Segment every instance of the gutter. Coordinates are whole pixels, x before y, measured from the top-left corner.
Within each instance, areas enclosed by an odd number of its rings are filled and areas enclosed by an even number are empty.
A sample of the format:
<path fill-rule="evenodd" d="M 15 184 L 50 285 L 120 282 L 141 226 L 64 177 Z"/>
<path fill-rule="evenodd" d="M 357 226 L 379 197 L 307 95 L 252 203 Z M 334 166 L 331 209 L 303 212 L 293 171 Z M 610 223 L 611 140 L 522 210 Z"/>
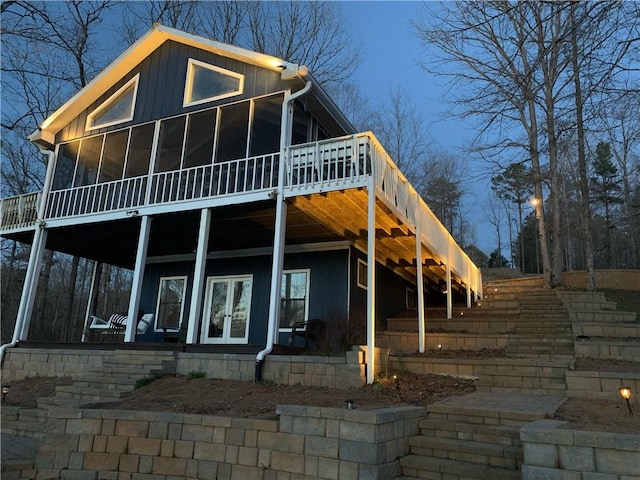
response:
<path fill-rule="evenodd" d="M 285 160 L 285 149 L 290 142 L 288 132 L 290 127 L 290 123 L 288 119 L 288 108 L 292 101 L 308 93 L 311 89 L 313 81 L 307 79 L 305 87 L 286 98 L 282 105 L 283 119 L 283 126 L 286 126 L 286 131 L 282 132 L 281 158 L 278 175 L 278 187 L 280 196 L 283 196 Z M 258 353 L 256 357 L 255 380 L 258 382 L 262 380 L 262 370 L 264 363 L 265 357 L 272 352 L 277 332 L 277 327 L 279 319 L 279 315 L 273 315 L 268 324 L 267 341 L 265 348 Z M 284 202 L 283 197 L 279 201 Z M 282 208 L 279 204 L 276 208 Z M 275 218 L 278 219 L 277 213 Z M 274 254 L 275 252 L 275 244 L 274 246 Z"/>

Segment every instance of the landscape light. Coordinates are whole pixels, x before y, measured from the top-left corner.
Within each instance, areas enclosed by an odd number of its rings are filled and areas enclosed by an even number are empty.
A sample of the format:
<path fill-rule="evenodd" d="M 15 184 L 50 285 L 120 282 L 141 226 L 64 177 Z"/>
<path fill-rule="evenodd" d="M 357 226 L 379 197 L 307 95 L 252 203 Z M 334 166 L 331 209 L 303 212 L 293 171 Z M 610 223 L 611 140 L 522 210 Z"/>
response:
<path fill-rule="evenodd" d="M 630 388 L 625 386 L 624 386 L 620 388 L 619 387 L 619 392 L 622 398 L 624 398 L 627 404 L 628 410 L 630 415 L 634 415 L 633 414 L 630 404 L 630 399 L 632 392 Z"/>
<path fill-rule="evenodd" d="M 438 344 L 438 349 L 441 350 L 442 350 L 442 345 L 440 344 Z"/>
<path fill-rule="evenodd" d="M 5 385 L 3 386 L 2 387 L 2 400 L 4 403 L 5 399 L 5 398 L 9 391 L 10 387 L 9 385 Z"/>
<path fill-rule="evenodd" d="M 355 409 L 355 401 L 350 399 L 345 400 L 345 402 L 347 405 L 347 409 L 352 410 L 350 409 Z"/>
<path fill-rule="evenodd" d="M 398 375 L 394 375 L 393 378 L 395 382 L 395 388 L 398 389 L 400 388 L 399 383 L 399 379 Z"/>

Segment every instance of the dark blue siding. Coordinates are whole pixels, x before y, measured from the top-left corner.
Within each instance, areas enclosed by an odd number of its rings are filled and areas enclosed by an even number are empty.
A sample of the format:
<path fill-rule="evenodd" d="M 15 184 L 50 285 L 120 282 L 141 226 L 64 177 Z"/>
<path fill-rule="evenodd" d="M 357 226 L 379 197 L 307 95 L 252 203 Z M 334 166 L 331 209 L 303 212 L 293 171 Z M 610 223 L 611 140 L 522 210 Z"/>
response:
<path fill-rule="evenodd" d="M 132 122 L 124 123 L 102 129 L 91 130 L 91 134 L 103 132 L 179 114 L 276 92 L 289 88 L 287 83 L 281 80 L 280 73 L 264 69 L 260 67 L 224 57 L 183 44 L 167 41 L 138 65 L 64 128 L 57 136 L 56 143 L 86 136 L 85 127 L 87 115 L 100 105 L 135 75 L 140 73 L 134 118 Z M 188 61 L 189 57 L 245 75 L 245 85 L 243 94 L 218 101 L 192 107 L 182 108 Z"/>

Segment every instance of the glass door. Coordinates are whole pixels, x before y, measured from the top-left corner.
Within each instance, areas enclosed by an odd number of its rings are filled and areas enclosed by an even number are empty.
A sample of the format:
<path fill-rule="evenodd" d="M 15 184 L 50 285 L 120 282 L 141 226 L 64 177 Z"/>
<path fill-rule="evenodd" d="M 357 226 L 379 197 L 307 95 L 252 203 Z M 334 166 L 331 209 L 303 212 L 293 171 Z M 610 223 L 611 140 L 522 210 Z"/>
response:
<path fill-rule="evenodd" d="M 207 282 L 201 338 L 203 343 L 240 344 L 247 343 L 250 312 L 252 280 L 252 276 L 236 276 L 232 277 L 210 277 Z"/>

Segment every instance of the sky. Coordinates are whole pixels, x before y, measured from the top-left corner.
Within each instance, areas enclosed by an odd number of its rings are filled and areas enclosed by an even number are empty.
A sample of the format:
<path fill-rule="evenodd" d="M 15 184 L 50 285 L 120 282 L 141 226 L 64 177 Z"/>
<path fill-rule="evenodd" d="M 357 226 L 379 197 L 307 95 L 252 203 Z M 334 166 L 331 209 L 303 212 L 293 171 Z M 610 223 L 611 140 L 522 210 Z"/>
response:
<path fill-rule="evenodd" d="M 411 92 L 419 111 L 423 112 L 424 121 L 431 139 L 440 147 L 466 157 L 465 161 L 468 172 L 481 172 L 485 166 L 469 157 L 461 150 L 470 142 L 473 132 L 471 125 L 459 119 L 455 120 L 444 118 L 451 107 L 446 101 L 447 87 L 446 78 L 432 76 L 417 65 L 418 60 L 425 57 L 425 49 L 414 32 L 411 21 L 420 19 L 423 8 L 423 2 L 361 1 L 341 2 L 345 16 L 357 33 L 353 35 L 361 42 L 364 52 L 362 64 L 356 73 L 356 79 L 364 95 L 373 100 L 386 97 L 393 87 L 399 86 Z M 466 214 L 475 226 L 478 246 L 488 254 L 497 247 L 494 230 L 483 217 L 482 208 L 476 208 L 483 203 L 489 192 L 487 177 L 483 176 L 482 181 L 476 181 L 471 178 L 465 180 L 463 188 L 466 192 L 464 200 Z M 433 1 L 431 7 L 438 6 Z"/>

